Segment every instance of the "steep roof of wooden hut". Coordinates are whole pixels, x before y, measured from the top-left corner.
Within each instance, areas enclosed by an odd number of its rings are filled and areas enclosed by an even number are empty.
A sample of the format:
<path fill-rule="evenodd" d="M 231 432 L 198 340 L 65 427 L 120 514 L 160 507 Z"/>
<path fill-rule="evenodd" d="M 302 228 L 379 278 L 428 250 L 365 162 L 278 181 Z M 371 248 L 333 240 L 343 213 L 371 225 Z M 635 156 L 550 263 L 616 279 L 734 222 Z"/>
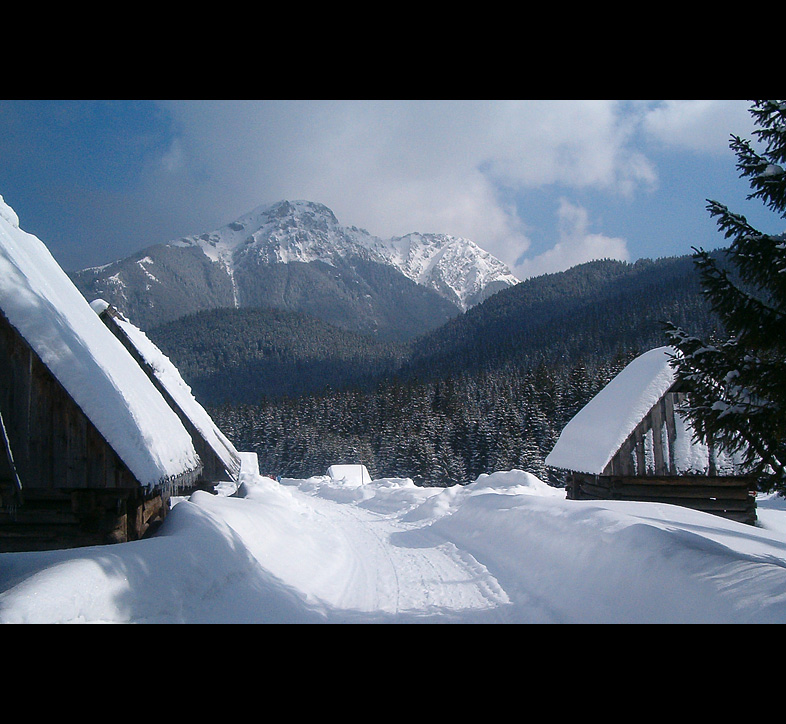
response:
<path fill-rule="evenodd" d="M 183 379 L 178 369 L 166 355 L 154 344 L 144 332 L 129 321 L 117 310 L 106 302 L 100 299 L 92 302 L 90 306 L 100 316 L 110 314 L 112 322 L 154 377 L 171 398 L 173 403 L 191 423 L 205 443 L 221 462 L 225 470 L 234 480 L 238 479 L 241 466 L 241 460 L 238 451 L 217 426 L 209 414 L 194 396 L 191 389 Z"/>
<path fill-rule="evenodd" d="M 664 394 L 673 386 L 675 378 L 670 361 L 676 351 L 669 347 L 661 347 L 645 353 L 634 360 L 621 372 L 569 422 L 561 434 L 554 448 L 545 461 L 547 466 L 589 474 L 600 475 L 614 456 L 636 427 Z"/>
<path fill-rule="evenodd" d="M 17 214 L 0 198 L 0 309 L 131 471 L 141 485 L 150 487 L 191 475 L 202 466 L 190 437 L 176 415 L 133 358 L 96 315 L 42 242 L 36 237 L 20 229 Z"/>

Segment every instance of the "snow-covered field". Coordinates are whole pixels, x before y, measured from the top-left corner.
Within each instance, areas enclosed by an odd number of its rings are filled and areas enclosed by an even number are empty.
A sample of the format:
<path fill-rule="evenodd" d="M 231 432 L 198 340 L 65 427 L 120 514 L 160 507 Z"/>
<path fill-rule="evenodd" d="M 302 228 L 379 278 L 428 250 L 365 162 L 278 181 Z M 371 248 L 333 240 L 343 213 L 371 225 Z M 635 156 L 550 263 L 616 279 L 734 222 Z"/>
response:
<path fill-rule="evenodd" d="M 200 493 L 177 502 L 157 537 L 134 543 L 69 551 L 0 555 L 0 623 L 287 623 L 292 624 L 441 623 L 786 623 L 786 500 L 761 497 L 757 528 L 731 522 L 715 516 L 659 504 L 572 501 L 524 471 L 510 471 L 483 477 L 471 485 L 446 489 L 418 488 L 408 480 L 386 479 L 359 486 L 334 482 L 326 477 L 280 482 L 247 473 L 237 493 L 231 485 L 217 496 Z"/>

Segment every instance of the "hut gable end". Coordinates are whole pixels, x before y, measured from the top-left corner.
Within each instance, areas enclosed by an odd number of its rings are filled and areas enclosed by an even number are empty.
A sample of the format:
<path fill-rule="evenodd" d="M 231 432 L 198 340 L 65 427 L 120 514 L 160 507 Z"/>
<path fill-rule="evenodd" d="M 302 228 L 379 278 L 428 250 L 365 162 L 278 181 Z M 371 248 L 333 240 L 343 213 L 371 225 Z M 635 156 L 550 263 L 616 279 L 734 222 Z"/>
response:
<path fill-rule="evenodd" d="M 634 360 L 568 423 L 546 461 L 546 465 L 568 472 L 567 494 L 569 499 L 605 499 L 655 501 L 692 507 L 746 523 L 756 523 L 755 480 L 745 476 L 740 460 L 718 448 L 697 441 L 689 422 L 680 412 L 686 401 L 685 394 L 676 387 L 671 361 L 675 350 L 665 347 L 653 350 Z"/>
<path fill-rule="evenodd" d="M 170 406 L 119 341 L 107 329 L 40 240 L 20 228 L 18 217 L 0 196 L 0 415 L 3 421 L 2 452 L 4 462 L 0 469 L 0 549 L 21 534 L 19 527 L 7 534 L 6 524 L 18 523 L 15 509 L 21 501 L 26 516 L 35 500 L 40 504 L 38 522 L 45 517 L 54 522 L 49 530 L 72 524 L 71 517 L 77 513 L 80 527 L 86 520 L 93 529 L 102 531 L 92 542 L 104 541 L 103 532 L 111 529 L 113 541 L 140 535 L 163 507 L 173 489 L 192 483 L 203 466 L 189 435 Z M 58 548 L 63 541 L 56 535 L 51 545 Z"/>
<path fill-rule="evenodd" d="M 670 388 L 657 402 L 637 425 L 602 472 L 603 475 L 642 476 L 651 475 L 660 476 L 679 475 L 686 471 L 679 468 L 680 451 L 677 449 L 678 431 L 682 439 L 687 431 L 686 426 L 679 420 L 677 411 L 684 401 L 684 396 Z"/>

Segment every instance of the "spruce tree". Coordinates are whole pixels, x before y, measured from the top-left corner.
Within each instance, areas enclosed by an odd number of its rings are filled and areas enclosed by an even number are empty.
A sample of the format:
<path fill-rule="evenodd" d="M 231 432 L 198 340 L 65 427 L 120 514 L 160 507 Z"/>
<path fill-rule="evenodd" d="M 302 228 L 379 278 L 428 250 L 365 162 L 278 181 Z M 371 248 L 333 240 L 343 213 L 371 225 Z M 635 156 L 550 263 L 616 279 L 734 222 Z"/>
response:
<path fill-rule="evenodd" d="M 742 455 L 747 469 L 760 476 L 761 489 L 786 491 L 786 287 L 786 236 L 773 236 L 755 229 L 744 216 L 734 213 L 719 202 L 708 200 L 708 210 L 731 244 L 725 251 L 725 264 L 699 248 L 695 258 L 704 293 L 726 328 L 721 339 L 702 340 L 671 324 L 666 329 L 671 343 L 678 351 L 673 363 L 677 376 L 688 392 L 688 404 L 685 413 L 692 423 L 698 439 L 716 443 L 728 451 Z M 741 177 L 748 177 L 752 191 L 747 198 L 760 200 L 783 219 L 786 213 L 786 101 L 756 100 L 750 110 L 758 129 L 754 131 L 764 151 L 757 152 L 749 141 L 732 135 L 730 147 L 736 154 Z"/>

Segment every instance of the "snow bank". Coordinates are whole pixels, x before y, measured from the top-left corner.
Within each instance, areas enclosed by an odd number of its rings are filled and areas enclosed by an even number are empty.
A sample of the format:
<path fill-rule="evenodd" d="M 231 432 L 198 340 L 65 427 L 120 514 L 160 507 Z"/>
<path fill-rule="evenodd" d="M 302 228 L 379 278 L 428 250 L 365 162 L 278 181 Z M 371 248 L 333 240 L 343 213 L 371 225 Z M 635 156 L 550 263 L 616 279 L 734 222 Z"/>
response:
<path fill-rule="evenodd" d="M 17 214 L 0 198 L 0 307 L 12 326 L 16 328 L 142 484 L 150 486 L 195 470 L 201 465 L 190 438 L 175 414 L 123 346 L 102 323 L 41 241 L 20 229 Z"/>
<path fill-rule="evenodd" d="M 694 510 L 650 503 L 572 501 L 524 471 L 504 471 L 481 477 L 473 484 L 444 489 L 416 487 L 410 479 L 383 479 L 350 489 L 325 476 L 278 482 L 262 477 L 247 477 L 244 497 L 215 496 L 200 492 L 176 505 L 155 538 L 115 546 L 28 554 L 0 554 L 0 623 L 251 623 L 266 624 L 539 623 L 786 623 L 786 511 L 783 498 L 761 497 L 759 526 L 748 526 Z"/>
<path fill-rule="evenodd" d="M 348 486 L 355 487 L 361 486 L 371 482 L 369 473 L 365 465 L 359 464 L 354 465 L 334 465 L 329 468 L 327 474 L 333 482 L 341 483 Z"/>

